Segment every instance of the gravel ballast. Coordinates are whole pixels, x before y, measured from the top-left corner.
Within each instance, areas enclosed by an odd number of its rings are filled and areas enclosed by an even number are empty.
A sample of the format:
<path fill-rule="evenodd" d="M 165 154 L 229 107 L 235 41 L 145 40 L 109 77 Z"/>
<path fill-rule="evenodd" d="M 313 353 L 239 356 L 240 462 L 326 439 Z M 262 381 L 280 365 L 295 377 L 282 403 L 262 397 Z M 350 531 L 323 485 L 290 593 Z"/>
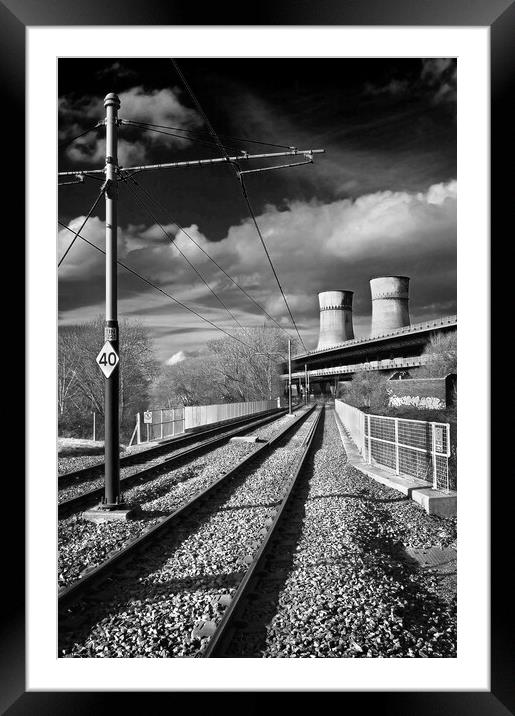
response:
<path fill-rule="evenodd" d="M 140 518 L 124 522 L 113 522 L 105 524 L 97 524 L 84 520 L 79 514 L 59 520 L 58 533 L 58 587 L 68 586 L 79 578 L 82 573 L 98 565 L 115 552 L 156 524 L 211 484 L 239 462 L 244 457 L 257 449 L 260 444 L 242 443 L 228 443 L 184 465 L 162 474 L 148 482 L 124 491 L 126 501 L 139 505 L 144 510 Z M 263 441 L 269 440 L 290 422 L 291 418 L 283 417 L 252 432 Z M 135 466 L 126 470 L 137 471 L 139 467 Z"/>
<path fill-rule="evenodd" d="M 193 523 L 164 536 L 159 542 L 145 553 L 143 565 L 130 565 L 101 593 L 96 592 L 91 598 L 84 598 L 76 605 L 60 630 L 60 655 L 76 657 L 152 657 L 195 656 L 207 640 L 199 629 L 204 622 L 216 622 L 225 608 L 218 601 L 223 594 L 231 594 L 246 570 L 245 560 L 256 548 L 264 522 L 272 509 L 280 503 L 284 485 L 299 457 L 303 441 L 315 416 L 310 416 L 289 440 L 227 489 L 227 495 L 211 503 L 192 519 Z M 266 426 L 270 437 L 273 426 Z"/>
<path fill-rule="evenodd" d="M 455 593 L 441 588 L 438 576 L 405 559 L 405 547 L 452 547 L 456 545 L 456 521 L 427 515 L 418 505 L 396 492 L 374 481 L 348 465 L 332 411 L 327 409 L 322 439 L 289 516 L 289 527 L 297 532 L 290 546 L 280 546 L 280 562 L 259 585 L 260 599 L 249 604 L 243 617 L 250 625 L 234 639 L 228 656 L 292 658 L 333 657 L 456 657 L 456 614 Z"/>
<path fill-rule="evenodd" d="M 284 534 L 278 533 L 278 548 L 273 552 L 243 616 L 248 626 L 238 631 L 227 656 L 269 658 L 439 658 L 456 656 L 456 590 L 442 587 L 440 573 L 425 569 L 406 557 L 406 548 L 456 548 L 456 520 L 427 515 L 417 504 L 348 465 L 333 413 L 328 409 L 315 441 L 315 451 L 301 474 L 285 524 Z M 198 655 L 208 642 L 209 635 L 225 610 L 223 595 L 233 595 L 246 569 L 247 558 L 256 551 L 264 521 L 280 503 L 283 485 L 293 468 L 314 415 L 302 425 L 297 434 L 243 478 L 237 478 L 232 488 L 201 510 L 199 515 L 144 553 L 144 564 L 132 563 L 119 571 L 115 581 L 74 605 L 60 632 L 59 655 L 69 657 L 190 657 Z"/>

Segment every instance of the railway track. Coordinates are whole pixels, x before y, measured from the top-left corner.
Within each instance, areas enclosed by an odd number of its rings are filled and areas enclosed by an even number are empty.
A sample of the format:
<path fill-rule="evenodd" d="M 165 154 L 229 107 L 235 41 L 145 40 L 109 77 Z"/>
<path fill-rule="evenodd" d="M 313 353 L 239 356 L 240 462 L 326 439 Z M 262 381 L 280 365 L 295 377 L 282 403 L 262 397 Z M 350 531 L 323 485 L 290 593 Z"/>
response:
<path fill-rule="evenodd" d="M 247 601 L 253 597 L 253 591 L 256 587 L 261 573 L 266 570 L 266 563 L 278 542 L 280 547 L 281 538 L 279 534 L 280 530 L 284 525 L 290 503 L 303 468 L 310 452 L 322 413 L 320 409 L 303 442 L 303 447 L 294 469 L 285 486 L 284 494 L 280 505 L 268 519 L 262 542 L 257 551 L 251 558 L 248 568 L 235 593 L 228 605 L 221 620 L 217 625 L 206 647 L 198 656 L 205 658 L 222 657 L 226 656 L 232 640 L 240 625 L 247 626 L 242 617 Z"/>
<path fill-rule="evenodd" d="M 124 468 L 143 462 L 151 462 L 149 466 L 137 471 L 121 475 L 120 482 L 121 487 L 126 489 L 136 484 L 142 484 L 156 476 L 164 470 L 169 470 L 186 460 L 193 459 L 214 448 L 233 437 L 244 435 L 285 415 L 285 410 L 270 412 L 256 420 L 247 418 L 243 421 L 186 436 L 182 439 L 142 451 L 137 454 L 119 459 Z M 99 502 L 105 492 L 102 478 L 98 475 L 103 471 L 104 463 L 99 465 L 58 476 L 64 479 L 58 497 L 58 515 L 60 519 L 94 505 Z M 155 463 L 156 459 L 172 450 L 173 454 Z"/>
<path fill-rule="evenodd" d="M 245 591 L 245 585 L 261 560 L 271 535 L 275 532 L 312 443 L 322 413 L 316 405 L 291 419 L 280 432 L 245 457 L 208 487 L 159 523 L 125 546 L 81 579 L 59 592 L 60 653 L 66 656 L 83 656 L 77 643 L 89 628 L 94 632 L 96 618 L 101 626 L 106 618 L 115 620 L 117 626 L 107 630 L 114 634 L 119 625 L 124 634 L 128 630 L 119 624 L 125 620 L 126 611 L 117 612 L 121 605 L 141 604 L 141 594 L 162 595 L 166 570 L 160 567 L 169 558 L 173 574 L 170 599 L 182 602 L 177 613 L 186 614 L 184 627 L 174 647 L 169 635 L 154 631 L 158 639 L 170 642 L 169 648 L 161 644 L 152 656 L 202 656 L 209 637 L 216 635 L 216 643 L 220 643 L 227 624 L 233 624 L 231 616 Z M 142 653 L 125 653 L 117 637 L 104 649 L 101 655 L 146 655 Z M 197 609 L 187 606 L 188 598 L 203 605 Z M 96 638 L 90 636 L 86 639 L 87 651 Z M 176 589 L 178 582 L 186 584 L 184 590 Z M 153 565 L 159 567 L 152 577 Z M 208 612 L 216 618 L 207 620 Z M 138 644 L 146 640 L 138 636 Z"/>
<path fill-rule="evenodd" d="M 141 463 L 177 448 L 181 448 L 209 435 L 213 436 L 220 432 L 253 422 L 256 418 L 256 414 L 229 420 L 215 426 L 189 433 L 184 434 L 161 441 L 155 445 L 120 456 L 120 468 Z M 78 469 L 58 474 L 58 487 L 61 488 L 105 472 L 105 462 L 100 462 Z M 261 417 L 283 414 L 287 412 L 285 408 L 278 408 L 258 414 Z"/>

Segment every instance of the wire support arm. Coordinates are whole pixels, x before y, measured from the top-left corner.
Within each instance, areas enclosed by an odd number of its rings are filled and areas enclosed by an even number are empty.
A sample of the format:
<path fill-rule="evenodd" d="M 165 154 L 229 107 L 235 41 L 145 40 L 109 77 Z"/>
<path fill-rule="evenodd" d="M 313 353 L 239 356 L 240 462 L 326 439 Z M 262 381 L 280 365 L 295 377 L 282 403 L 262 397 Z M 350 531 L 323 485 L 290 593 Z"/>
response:
<path fill-rule="evenodd" d="M 223 164 L 239 162 L 254 159 L 265 159 L 278 157 L 295 156 L 308 156 L 325 153 L 325 149 L 294 149 L 282 152 L 273 152 L 257 154 L 240 154 L 236 156 L 218 157 L 194 160 L 133 166 L 119 168 L 126 172 L 137 172 L 166 169 L 169 168 L 182 168 L 206 166 L 216 164 Z M 59 172 L 57 176 L 70 176 L 98 174 L 104 174 L 104 168 L 95 170 L 77 170 L 73 171 Z"/>
<path fill-rule="evenodd" d="M 274 166 L 269 167 L 265 167 L 247 170 L 242 170 L 238 169 L 238 175 L 269 171 L 274 170 L 295 167 L 301 166 L 313 163 L 313 159 L 311 157 L 305 161 Z"/>

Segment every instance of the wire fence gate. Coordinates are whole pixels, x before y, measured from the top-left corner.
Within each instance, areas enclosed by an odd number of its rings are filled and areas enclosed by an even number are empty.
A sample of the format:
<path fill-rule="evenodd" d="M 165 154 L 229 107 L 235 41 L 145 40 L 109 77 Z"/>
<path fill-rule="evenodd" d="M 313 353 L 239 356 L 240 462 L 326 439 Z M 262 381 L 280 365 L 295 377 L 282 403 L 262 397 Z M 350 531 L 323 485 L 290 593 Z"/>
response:
<path fill-rule="evenodd" d="M 432 484 L 433 489 L 449 492 L 449 459 L 451 454 L 450 433 L 450 425 L 446 423 L 424 421 L 367 414 L 338 400 L 336 400 L 336 411 L 368 464 L 378 464 L 391 470 L 398 475 L 415 477 Z"/>

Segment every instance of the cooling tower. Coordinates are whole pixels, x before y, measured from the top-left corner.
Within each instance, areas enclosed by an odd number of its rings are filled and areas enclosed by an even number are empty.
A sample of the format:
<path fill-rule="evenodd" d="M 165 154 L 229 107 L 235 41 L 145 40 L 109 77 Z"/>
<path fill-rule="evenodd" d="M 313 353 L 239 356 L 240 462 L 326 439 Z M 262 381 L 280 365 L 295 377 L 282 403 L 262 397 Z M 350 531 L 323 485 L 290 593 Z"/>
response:
<path fill-rule="evenodd" d="M 409 278 L 404 276 L 391 276 L 387 277 L 377 277 L 370 280 L 372 303 L 372 322 L 371 335 L 377 335 L 410 325 L 408 302 L 409 298 Z"/>
<path fill-rule="evenodd" d="M 352 318 L 352 291 L 333 290 L 319 293 L 320 319 L 319 339 L 317 349 L 318 350 L 332 346 L 354 338 Z"/>

